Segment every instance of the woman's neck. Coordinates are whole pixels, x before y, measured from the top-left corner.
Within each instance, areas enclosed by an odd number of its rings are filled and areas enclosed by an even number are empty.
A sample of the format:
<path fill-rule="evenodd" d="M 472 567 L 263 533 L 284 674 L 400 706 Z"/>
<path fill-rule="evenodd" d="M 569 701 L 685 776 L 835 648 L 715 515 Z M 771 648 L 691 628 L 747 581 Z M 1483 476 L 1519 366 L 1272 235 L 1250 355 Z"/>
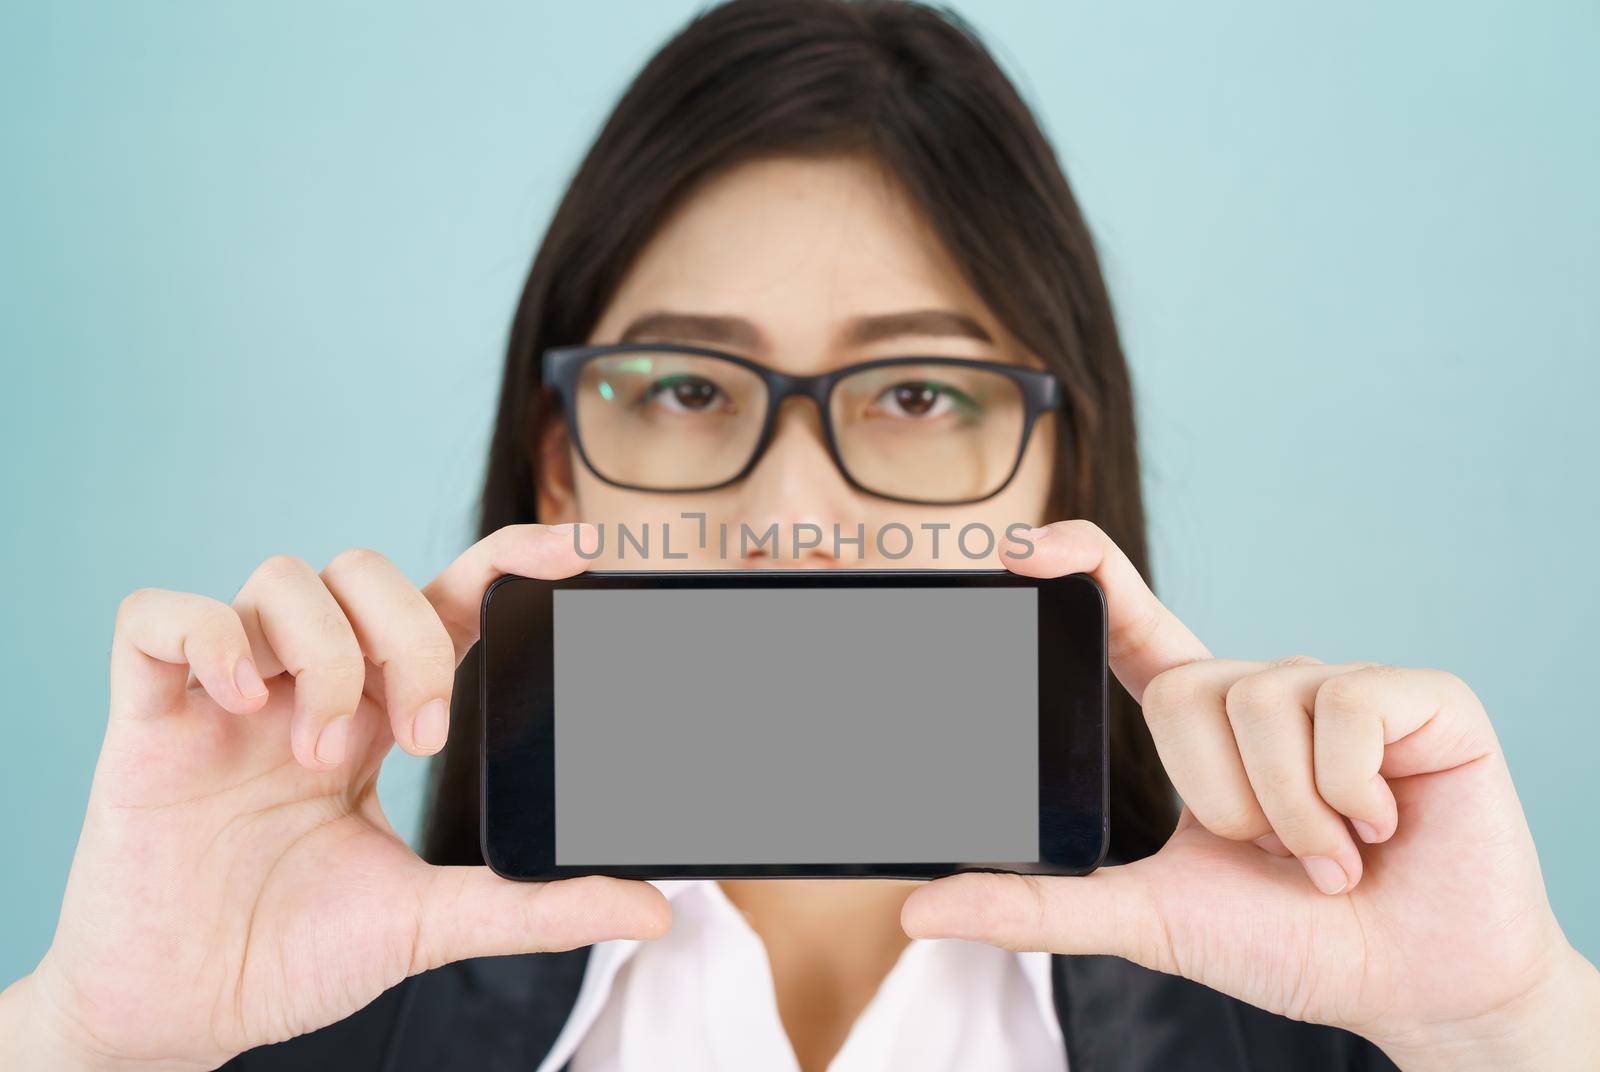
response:
<path fill-rule="evenodd" d="M 843 1044 L 844 1039 L 909 941 L 900 926 L 900 909 L 915 883 L 889 880 L 732 880 L 719 883 L 731 902 L 742 911 L 765 946 L 769 958 L 780 1016 L 803 1072 L 821 1072 Z"/>

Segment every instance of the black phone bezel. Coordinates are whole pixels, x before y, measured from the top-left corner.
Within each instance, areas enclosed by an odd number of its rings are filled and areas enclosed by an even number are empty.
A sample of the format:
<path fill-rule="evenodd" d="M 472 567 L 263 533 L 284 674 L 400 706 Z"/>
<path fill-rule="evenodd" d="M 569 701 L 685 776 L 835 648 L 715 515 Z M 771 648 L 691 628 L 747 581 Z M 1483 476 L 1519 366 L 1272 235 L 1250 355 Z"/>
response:
<path fill-rule="evenodd" d="M 480 844 L 485 862 L 499 875 L 516 880 L 549 880 L 595 874 L 638 879 L 854 877 L 929 879 L 971 870 L 1050 875 L 1083 875 L 1102 864 L 1109 842 L 1108 679 L 1104 596 L 1098 584 L 1087 573 L 1040 580 L 1001 570 L 795 570 L 593 572 L 555 581 L 502 576 L 487 589 L 481 606 L 480 681 Z M 558 589 L 737 588 L 820 588 L 1033 587 L 1039 590 L 1039 860 L 807 864 L 686 863 L 675 865 L 560 865 L 556 864 L 553 636 L 552 593 Z"/>

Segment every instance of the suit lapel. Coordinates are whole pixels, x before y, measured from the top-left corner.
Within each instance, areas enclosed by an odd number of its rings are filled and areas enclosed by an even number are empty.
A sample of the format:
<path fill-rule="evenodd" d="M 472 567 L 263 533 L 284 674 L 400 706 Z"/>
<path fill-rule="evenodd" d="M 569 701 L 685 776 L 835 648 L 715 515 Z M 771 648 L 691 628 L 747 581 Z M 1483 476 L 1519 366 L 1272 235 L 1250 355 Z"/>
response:
<path fill-rule="evenodd" d="M 1250 1068 L 1234 1002 L 1217 992 L 1181 978 L 1148 970 L 1113 956 L 1052 956 L 1054 1000 L 1066 1044 L 1069 1072 L 1149 1072 L 1188 1069 L 1222 1070 Z"/>
<path fill-rule="evenodd" d="M 550 1050 L 576 1001 L 590 950 L 586 947 L 564 952 L 475 959 L 450 965 L 411 979 L 383 1067 L 384 1072 L 436 1072 L 443 1069 L 471 1069 L 489 1072 L 532 1072 Z"/>

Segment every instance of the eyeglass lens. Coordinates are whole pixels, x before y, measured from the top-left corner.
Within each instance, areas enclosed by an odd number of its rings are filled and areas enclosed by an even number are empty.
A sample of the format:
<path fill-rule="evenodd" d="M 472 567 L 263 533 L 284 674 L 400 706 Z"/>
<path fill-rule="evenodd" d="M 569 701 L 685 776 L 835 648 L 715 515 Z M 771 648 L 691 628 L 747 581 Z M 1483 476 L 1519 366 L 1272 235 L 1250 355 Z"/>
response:
<path fill-rule="evenodd" d="M 1016 382 L 1004 374 L 981 368 L 930 362 L 868 367 L 837 381 L 827 406 L 839 457 L 850 478 L 867 490 L 892 497 L 933 502 L 954 502 L 991 495 L 1007 480 L 1020 452 L 1026 417 L 1024 399 Z M 662 491 L 711 487 L 732 480 L 747 466 L 759 443 L 769 401 L 765 380 L 752 369 L 709 355 L 637 352 L 596 356 L 582 366 L 574 398 L 578 431 L 589 463 L 601 476 L 616 483 Z"/>

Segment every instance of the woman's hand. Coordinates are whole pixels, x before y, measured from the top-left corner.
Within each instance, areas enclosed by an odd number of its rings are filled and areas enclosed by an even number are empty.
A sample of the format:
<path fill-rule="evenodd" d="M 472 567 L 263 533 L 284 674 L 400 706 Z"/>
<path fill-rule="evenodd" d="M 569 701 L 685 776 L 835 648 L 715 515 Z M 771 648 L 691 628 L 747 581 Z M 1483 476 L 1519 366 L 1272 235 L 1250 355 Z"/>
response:
<path fill-rule="evenodd" d="M 1375 1042 L 1405 1067 L 1515 1067 L 1536 1059 L 1542 1068 L 1587 1067 L 1600 1058 L 1600 975 L 1568 945 L 1549 907 L 1532 840 L 1489 719 L 1471 689 L 1447 673 L 1363 664 L 1331 666 L 1304 657 L 1265 663 L 1217 659 L 1154 597 L 1127 559 L 1098 528 L 1086 522 L 1063 522 L 1038 531 L 1033 554 L 1007 562 L 1014 571 L 1040 577 L 1087 571 L 1099 581 L 1107 599 L 1109 657 L 1116 677 L 1141 703 L 1163 762 L 1185 805 L 1176 833 L 1155 857 L 1077 879 L 970 874 L 932 882 L 908 898 L 902 920 L 912 936 L 969 938 L 1013 948 L 1117 955 L 1157 970 L 1182 975 L 1274 1013 L 1351 1029 Z"/>
<path fill-rule="evenodd" d="M 670 914 L 662 895 L 645 883 L 589 878 L 538 885 L 503 881 L 483 867 L 429 867 L 395 835 L 379 807 L 375 787 L 381 762 L 395 741 L 413 755 L 435 753 L 445 742 L 454 669 L 476 637 L 480 597 L 502 572 L 557 579 L 584 569 L 569 532 L 532 525 L 503 529 L 472 547 L 421 592 L 375 551 L 346 551 L 319 574 L 297 558 L 273 558 L 256 570 L 230 606 L 201 596 L 154 590 L 135 592 L 121 606 L 112 647 L 109 722 L 54 942 L 36 971 L 0 998 L 0 1065 L 23 1067 L 212 1068 L 243 1050 L 319 1028 L 353 1013 L 408 976 L 462 958 L 576 947 L 606 938 L 650 938 L 664 931 Z"/>

